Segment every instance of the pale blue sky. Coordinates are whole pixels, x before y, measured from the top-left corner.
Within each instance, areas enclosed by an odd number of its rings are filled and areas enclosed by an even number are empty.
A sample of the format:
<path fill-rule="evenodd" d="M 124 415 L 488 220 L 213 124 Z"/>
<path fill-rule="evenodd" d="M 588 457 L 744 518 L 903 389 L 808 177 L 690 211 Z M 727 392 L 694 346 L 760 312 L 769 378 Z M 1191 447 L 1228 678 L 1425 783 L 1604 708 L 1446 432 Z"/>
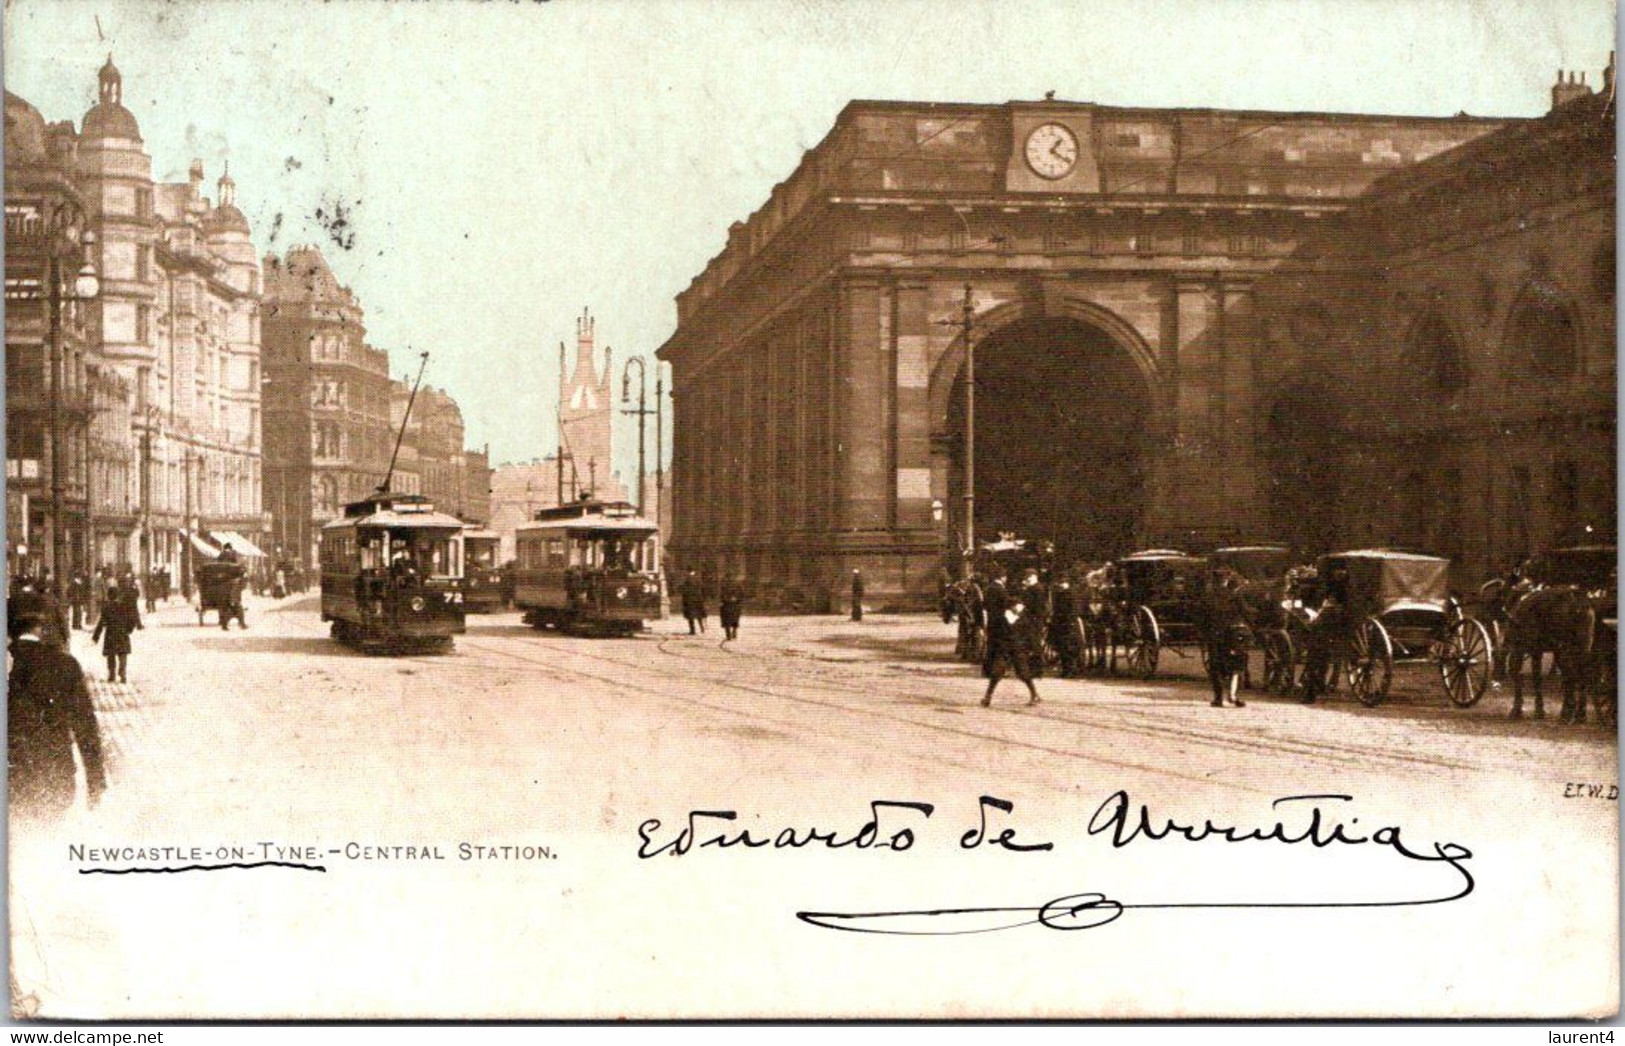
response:
<path fill-rule="evenodd" d="M 5 83 L 53 119 L 79 119 L 94 99 L 96 69 L 112 50 L 159 177 L 181 181 L 192 156 L 205 160 L 211 185 L 228 157 L 259 251 L 319 242 L 338 276 L 362 297 L 372 342 L 391 351 L 398 376 L 421 348 L 432 352 L 429 378 L 463 403 L 471 445 L 489 441 L 494 462 L 540 455 L 551 448 L 557 346 L 584 304 L 596 312 L 600 345 L 651 356 L 675 326 L 674 297 L 721 247 L 728 225 L 758 207 L 853 98 L 996 102 L 1044 95 L 1117 104 L 1425 114 L 1539 115 L 1558 67 L 1585 69 L 1595 83 L 1613 45 L 1614 7 L 1606 0 L 1211 0 L 950 2 L 946 0 L 595 0 L 546 4 L 241 2 L 10 0 L 5 11 Z M 354 249 L 337 249 L 312 215 L 338 201 L 352 212 Z M 631 437 L 622 435 L 620 469 L 635 468 Z"/>

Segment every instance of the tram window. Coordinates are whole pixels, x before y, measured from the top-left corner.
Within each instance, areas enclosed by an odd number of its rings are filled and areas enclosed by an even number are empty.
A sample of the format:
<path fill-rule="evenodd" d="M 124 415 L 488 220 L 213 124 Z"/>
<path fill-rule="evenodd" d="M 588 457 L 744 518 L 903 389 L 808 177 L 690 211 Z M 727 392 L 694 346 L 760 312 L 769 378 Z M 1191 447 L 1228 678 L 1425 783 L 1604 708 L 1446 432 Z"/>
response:
<path fill-rule="evenodd" d="M 566 565 L 566 546 L 563 538 L 549 537 L 546 543 L 546 565 L 552 567 L 562 567 Z"/>
<path fill-rule="evenodd" d="M 485 568 L 489 568 L 494 565 L 495 555 L 495 549 L 490 543 L 467 544 L 466 549 L 467 560 L 470 566 Z"/>

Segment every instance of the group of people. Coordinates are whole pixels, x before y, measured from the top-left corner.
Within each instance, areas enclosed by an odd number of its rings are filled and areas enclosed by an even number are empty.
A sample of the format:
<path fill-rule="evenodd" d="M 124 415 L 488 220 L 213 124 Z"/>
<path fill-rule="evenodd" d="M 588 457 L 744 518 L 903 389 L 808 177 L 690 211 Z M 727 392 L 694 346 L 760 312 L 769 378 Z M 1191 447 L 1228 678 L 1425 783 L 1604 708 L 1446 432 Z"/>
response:
<path fill-rule="evenodd" d="M 679 590 L 682 610 L 690 635 L 705 633 L 708 614 L 706 584 L 696 571 L 690 569 L 685 576 Z M 718 591 L 720 619 L 727 640 L 738 640 L 746 587 L 742 580 L 734 576 L 723 579 Z"/>

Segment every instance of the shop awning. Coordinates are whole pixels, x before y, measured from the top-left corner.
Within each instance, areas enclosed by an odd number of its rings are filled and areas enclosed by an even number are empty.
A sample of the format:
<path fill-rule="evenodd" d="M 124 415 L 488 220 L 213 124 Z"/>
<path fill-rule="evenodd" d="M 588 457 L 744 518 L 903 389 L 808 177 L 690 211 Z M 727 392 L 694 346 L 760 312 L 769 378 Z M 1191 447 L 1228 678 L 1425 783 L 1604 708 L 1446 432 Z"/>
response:
<path fill-rule="evenodd" d="M 235 551 L 240 555 L 264 558 L 265 554 L 248 539 L 234 531 L 213 531 L 211 536 L 224 543 L 230 543 Z"/>
<path fill-rule="evenodd" d="M 179 532 L 186 536 L 197 551 L 212 559 L 218 557 L 220 550 L 207 542 L 197 534 L 183 530 Z"/>

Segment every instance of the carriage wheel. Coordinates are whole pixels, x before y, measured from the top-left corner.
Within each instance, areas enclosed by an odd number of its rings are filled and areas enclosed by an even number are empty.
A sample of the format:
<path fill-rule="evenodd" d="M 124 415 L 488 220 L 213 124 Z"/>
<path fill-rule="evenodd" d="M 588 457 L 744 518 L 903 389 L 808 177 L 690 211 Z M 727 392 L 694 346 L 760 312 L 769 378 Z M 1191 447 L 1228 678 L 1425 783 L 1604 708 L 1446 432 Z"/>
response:
<path fill-rule="evenodd" d="M 1372 708 L 1381 703 L 1387 695 L 1391 681 L 1393 662 L 1393 646 L 1386 629 L 1374 618 L 1366 618 L 1355 631 L 1348 657 L 1347 672 L 1350 686 L 1362 704 Z"/>
<path fill-rule="evenodd" d="M 1446 692 L 1457 707 L 1467 708 L 1475 704 L 1489 687 L 1493 664 L 1493 647 L 1488 633 L 1482 623 L 1472 619 L 1461 619 L 1452 626 L 1446 640 L 1441 644 L 1437 654 L 1437 661 Z"/>
<path fill-rule="evenodd" d="M 1264 685 L 1267 691 L 1279 694 L 1288 694 L 1293 690 L 1296 653 L 1290 634 L 1283 629 L 1272 629 L 1263 633 Z"/>
<path fill-rule="evenodd" d="M 1160 629 L 1153 613 L 1148 607 L 1140 606 L 1135 609 L 1129 621 L 1126 639 L 1129 671 L 1133 674 L 1148 680 L 1154 676 L 1160 652 L 1161 642 Z"/>

